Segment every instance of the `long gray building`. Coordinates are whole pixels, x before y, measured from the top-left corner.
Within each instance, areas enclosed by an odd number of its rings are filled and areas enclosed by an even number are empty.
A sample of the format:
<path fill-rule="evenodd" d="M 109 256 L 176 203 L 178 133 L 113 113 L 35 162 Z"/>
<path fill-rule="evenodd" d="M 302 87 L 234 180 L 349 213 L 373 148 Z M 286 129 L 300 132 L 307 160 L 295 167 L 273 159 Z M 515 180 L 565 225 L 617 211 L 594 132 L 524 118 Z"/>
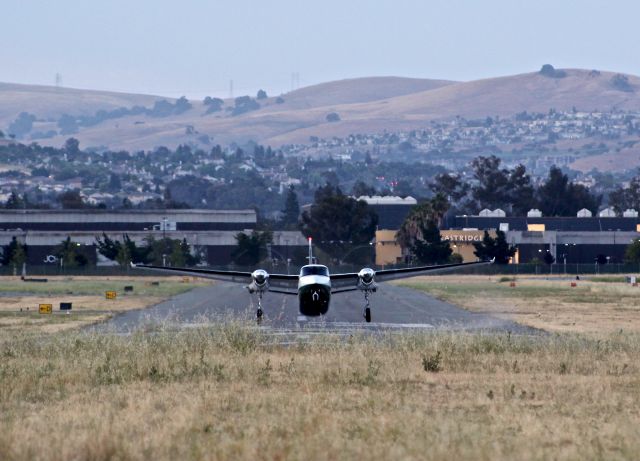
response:
<path fill-rule="evenodd" d="M 121 240 L 124 234 L 137 243 L 142 243 L 146 237 L 184 239 L 205 257 L 205 262 L 210 265 L 228 265 L 231 261 L 231 254 L 236 246 L 235 235 L 239 232 L 251 232 L 258 224 L 255 210 L 93 210 L 0 210 L 0 245 L 7 245 L 14 236 L 28 247 L 28 265 L 55 264 L 54 248 L 68 237 L 80 244 L 79 250 L 93 265 L 102 262 L 97 252 L 96 239 L 104 234 L 115 240 Z M 274 233 L 272 249 L 275 258 L 284 259 L 306 245 L 306 239 L 299 232 L 281 231 Z"/>

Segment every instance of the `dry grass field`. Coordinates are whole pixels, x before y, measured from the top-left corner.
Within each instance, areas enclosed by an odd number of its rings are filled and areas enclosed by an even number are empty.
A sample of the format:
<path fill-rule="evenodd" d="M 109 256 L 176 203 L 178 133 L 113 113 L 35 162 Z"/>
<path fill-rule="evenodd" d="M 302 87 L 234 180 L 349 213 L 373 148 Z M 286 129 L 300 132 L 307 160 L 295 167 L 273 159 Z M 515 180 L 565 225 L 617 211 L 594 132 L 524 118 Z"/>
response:
<path fill-rule="evenodd" d="M 487 313 L 498 317 L 510 319 L 522 324 L 554 332 L 565 332 L 586 333 L 592 335 L 607 335 L 618 331 L 640 333 L 640 287 L 634 287 L 625 283 L 623 277 L 594 277 L 588 280 L 577 281 L 568 278 L 563 280 L 547 280 L 543 277 L 525 276 L 515 279 L 509 277 L 491 276 L 446 276 L 419 277 L 400 282 L 398 284 L 427 292 L 436 297 L 473 311 Z M 570 282 L 576 282 L 577 286 L 572 287 Z M 510 286 L 514 279 L 516 287 Z"/>
<path fill-rule="evenodd" d="M 0 338 L 3 332 L 14 330 L 25 331 L 55 332 L 75 328 L 104 320 L 116 313 L 127 310 L 144 308 L 158 303 L 172 296 L 209 283 L 209 281 L 189 279 L 186 283 L 182 277 L 77 277 L 48 277 L 47 283 L 35 283 L 23 282 L 17 277 L 0 277 Z M 39 303 L 53 303 L 53 313 L 49 315 L 38 314 Z M 58 310 L 60 302 L 72 302 L 72 311 L 68 315 Z M 116 291 L 116 299 L 106 299 L 105 291 Z M 124 292 L 124 286 L 133 286 L 133 292 Z"/>
<path fill-rule="evenodd" d="M 463 459 L 636 459 L 640 449 L 640 335 L 617 333 L 599 341 L 566 334 L 525 337 L 436 333 L 352 338 L 346 341 L 328 337 L 297 346 L 270 345 L 271 339 L 253 327 L 230 324 L 207 329 L 128 336 L 61 334 L 38 337 L 20 334 L 4 335 L 0 343 L 0 459 L 24 460 L 191 459 L 431 459 L 440 460 Z"/>
<path fill-rule="evenodd" d="M 127 336 L 77 332 L 72 329 L 45 333 L 43 328 L 0 328 L 0 460 L 246 459 L 421 459 L 445 460 L 578 459 L 636 459 L 640 449 L 640 334 L 636 318 L 635 289 L 607 277 L 571 288 L 568 282 L 532 278 L 517 280 L 515 289 L 500 277 L 445 277 L 416 278 L 406 283 L 467 307 L 506 316 L 553 332 L 525 336 L 453 332 L 387 333 L 338 337 L 329 334 L 287 345 L 278 344 L 282 337 L 249 323 L 232 322 L 181 331 L 156 329 Z M 80 295 L 120 281 L 72 280 L 61 286 Z M 173 288 L 162 278 L 160 286 L 168 292 L 190 287 L 177 279 Z M 151 288 L 140 281 L 135 293 Z M 0 282 L 0 294 L 12 291 Z"/>

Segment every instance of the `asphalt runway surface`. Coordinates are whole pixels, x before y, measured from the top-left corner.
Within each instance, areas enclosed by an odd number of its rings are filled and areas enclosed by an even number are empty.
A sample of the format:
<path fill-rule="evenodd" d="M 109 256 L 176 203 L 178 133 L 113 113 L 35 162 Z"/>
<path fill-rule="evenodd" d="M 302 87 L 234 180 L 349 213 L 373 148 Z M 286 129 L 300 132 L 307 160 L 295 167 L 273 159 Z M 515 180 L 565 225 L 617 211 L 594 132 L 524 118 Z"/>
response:
<path fill-rule="evenodd" d="M 504 332 L 508 331 L 517 334 L 534 333 L 533 329 L 485 314 L 470 312 L 448 303 L 436 299 L 420 291 L 384 283 L 370 297 L 372 312 L 372 323 L 366 323 L 363 318 L 364 295 L 358 291 L 332 295 L 329 312 L 325 316 L 316 318 L 299 316 L 297 296 L 272 293 L 266 293 L 262 302 L 264 314 L 260 327 L 267 330 L 283 332 L 340 332 L 394 330 L 446 330 Z M 149 308 L 121 313 L 104 323 L 91 327 L 93 331 L 104 332 L 127 333 L 142 329 L 150 329 L 160 326 L 164 328 L 188 328 L 237 319 L 255 319 L 258 297 L 249 294 L 242 284 L 217 283 L 213 286 L 197 288 Z"/>

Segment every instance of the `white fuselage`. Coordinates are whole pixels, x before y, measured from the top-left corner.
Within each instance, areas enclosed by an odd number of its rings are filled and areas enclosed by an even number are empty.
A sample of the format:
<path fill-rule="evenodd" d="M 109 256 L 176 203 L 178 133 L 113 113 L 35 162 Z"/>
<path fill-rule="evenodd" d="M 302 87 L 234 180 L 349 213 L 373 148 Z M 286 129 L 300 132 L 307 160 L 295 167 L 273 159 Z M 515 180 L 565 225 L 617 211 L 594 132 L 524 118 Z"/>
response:
<path fill-rule="evenodd" d="M 331 282 L 328 269 L 324 266 L 318 265 L 309 265 L 302 268 L 300 273 L 298 285 L 299 310 L 302 315 L 309 316 L 315 316 L 324 315 L 328 311 L 331 295 Z"/>

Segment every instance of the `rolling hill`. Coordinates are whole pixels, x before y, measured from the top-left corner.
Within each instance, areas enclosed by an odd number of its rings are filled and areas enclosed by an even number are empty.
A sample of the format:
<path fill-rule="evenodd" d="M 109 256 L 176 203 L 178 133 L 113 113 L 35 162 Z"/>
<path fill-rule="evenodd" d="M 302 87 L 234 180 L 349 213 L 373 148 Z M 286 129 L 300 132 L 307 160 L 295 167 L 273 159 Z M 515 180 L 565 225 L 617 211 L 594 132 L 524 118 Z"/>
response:
<path fill-rule="evenodd" d="M 84 147 L 103 147 L 132 150 L 149 149 L 162 145 L 174 147 L 182 143 L 201 144 L 254 141 L 275 146 L 293 143 L 307 143 L 311 136 L 326 138 L 351 134 L 406 130 L 424 127 L 429 121 L 460 116 L 472 118 L 500 115 L 511 116 L 521 111 L 546 112 L 550 109 L 570 110 L 574 107 L 582 111 L 621 109 L 640 110 L 640 78 L 613 73 L 574 69 L 567 69 L 550 76 L 538 72 L 465 82 L 391 77 L 375 77 L 335 81 L 299 89 L 276 98 L 260 99 L 260 108 L 233 116 L 234 101 L 225 100 L 221 110 L 206 115 L 207 108 L 202 101 L 191 101 L 192 107 L 180 113 L 164 116 L 140 113 L 109 118 L 91 126 L 81 126 L 75 135 Z M 0 83 L 0 127 L 4 132 L 21 111 L 34 114 L 37 119 L 31 131 L 22 141 L 34 140 L 44 145 L 61 145 L 69 135 L 60 133 L 55 120 L 65 113 L 80 116 L 93 114 L 97 111 L 140 106 L 151 108 L 156 101 L 164 99 L 173 104 L 175 100 L 155 96 Z M 327 122 L 326 115 L 332 112 L 339 114 L 340 121 Z M 34 132 L 48 132 L 50 137 L 31 140 Z"/>
<path fill-rule="evenodd" d="M 130 107 L 138 105 L 150 106 L 161 97 L 157 96 L 77 89 L 47 86 L 0 83 L 0 129 L 4 129 L 22 112 L 31 113 L 42 119 L 57 118 L 65 113 L 75 115 L 91 115 L 100 110 L 111 110 L 121 107 Z"/>

